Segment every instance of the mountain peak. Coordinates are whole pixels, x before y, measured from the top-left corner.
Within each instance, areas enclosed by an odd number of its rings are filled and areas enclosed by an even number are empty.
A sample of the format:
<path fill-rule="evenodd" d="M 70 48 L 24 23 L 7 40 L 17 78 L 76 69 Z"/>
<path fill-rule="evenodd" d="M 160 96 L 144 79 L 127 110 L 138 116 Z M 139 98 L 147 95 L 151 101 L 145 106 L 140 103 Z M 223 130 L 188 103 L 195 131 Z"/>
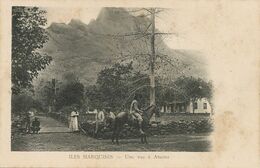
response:
<path fill-rule="evenodd" d="M 52 28 L 62 26 L 66 26 L 66 24 L 64 23 L 52 22 L 48 28 Z"/>
<path fill-rule="evenodd" d="M 80 20 L 78 19 L 71 19 L 71 21 L 67 24 L 72 26 L 75 25 L 87 25 Z"/>
<path fill-rule="evenodd" d="M 123 8 L 109 7 L 106 7 L 102 8 L 97 18 L 97 21 L 112 20 L 117 19 L 115 18 L 130 17 L 130 14 Z"/>
<path fill-rule="evenodd" d="M 87 24 L 83 23 L 81 20 L 77 19 L 71 19 L 71 21 L 67 24 L 70 26 L 74 28 L 79 29 L 83 31 L 87 29 Z"/>
<path fill-rule="evenodd" d="M 52 31 L 58 33 L 62 32 L 67 29 L 67 25 L 64 23 L 60 23 L 55 22 L 51 23 L 51 24 L 47 29 Z"/>

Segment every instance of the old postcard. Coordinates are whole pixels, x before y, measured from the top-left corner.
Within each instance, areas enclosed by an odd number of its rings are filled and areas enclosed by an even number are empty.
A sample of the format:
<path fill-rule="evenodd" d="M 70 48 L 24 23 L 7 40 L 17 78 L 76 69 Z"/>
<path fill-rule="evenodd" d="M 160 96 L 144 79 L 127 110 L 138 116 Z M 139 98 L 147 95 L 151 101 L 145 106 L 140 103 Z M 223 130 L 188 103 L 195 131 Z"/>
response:
<path fill-rule="evenodd" d="M 1 79 L 0 154 L 0 167 L 188 167 L 205 167 L 214 168 L 237 167 L 260 167 L 259 124 L 259 94 L 260 14 L 260 3 L 256 1 L 154 1 L 107 1 L 37 0 L 8 0 L 1 3 L 0 34 L 1 49 L 0 66 Z"/>

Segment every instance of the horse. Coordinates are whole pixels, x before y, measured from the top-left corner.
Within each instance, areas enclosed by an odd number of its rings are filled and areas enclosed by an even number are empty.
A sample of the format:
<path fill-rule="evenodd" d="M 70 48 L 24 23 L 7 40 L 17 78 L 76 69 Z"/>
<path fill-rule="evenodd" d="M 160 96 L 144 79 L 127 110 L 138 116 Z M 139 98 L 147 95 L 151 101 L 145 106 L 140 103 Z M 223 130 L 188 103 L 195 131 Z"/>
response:
<path fill-rule="evenodd" d="M 143 120 L 141 126 L 143 128 L 139 128 L 139 125 L 137 120 L 133 118 L 129 112 L 121 112 L 116 115 L 113 125 L 112 143 L 114 144 L 114 140 L 116 140 L 116 144 L 119 144 L 119 136 L 120 132 L 126 123 L 127 124 L 135 128 L 138 128 L 140 131 L 140 136 L 142 145 L 144 143 L 148 144 L 146 137 L 146 131 L 150 120 L 154 113 L 157 116 L 159 116 L 159 112 L 158 108 L 154 105 L 152 105 L 150 106 L 143 110 L 143 114 L 142 116 Z"/>

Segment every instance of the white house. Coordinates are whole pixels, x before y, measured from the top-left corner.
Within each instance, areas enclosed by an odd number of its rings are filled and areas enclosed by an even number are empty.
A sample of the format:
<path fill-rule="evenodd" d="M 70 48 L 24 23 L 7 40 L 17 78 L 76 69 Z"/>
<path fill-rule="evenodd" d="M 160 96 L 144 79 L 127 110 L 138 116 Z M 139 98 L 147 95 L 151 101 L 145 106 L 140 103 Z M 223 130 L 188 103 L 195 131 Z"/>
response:
<path fill-rule="evenodd" d="M 193 113 L 193 109 L 194 109 L 194 113 L 212 113 L 212 111 L 209 101 L 208 102 L 207 98 L 200 98 L 202 99 L 198 99 L 194 104 L 194 106 L 192 102 L 190 102 L 187 108 L 187 112 L 192 113 Z"/>
<path fill-rule="evenodd" d="M 161 107 L 161 112 L 164 113 L 199 113 L 212 113 L 212 110 L 209 101 L 208 102 L 207 98 L 200 98 L 202 99 L 198 99 L 194 104 L 190 101 L 176 101 L 164 103 L 166 104 Z M 194 112 L 193 110 L 194 108 Z"/>

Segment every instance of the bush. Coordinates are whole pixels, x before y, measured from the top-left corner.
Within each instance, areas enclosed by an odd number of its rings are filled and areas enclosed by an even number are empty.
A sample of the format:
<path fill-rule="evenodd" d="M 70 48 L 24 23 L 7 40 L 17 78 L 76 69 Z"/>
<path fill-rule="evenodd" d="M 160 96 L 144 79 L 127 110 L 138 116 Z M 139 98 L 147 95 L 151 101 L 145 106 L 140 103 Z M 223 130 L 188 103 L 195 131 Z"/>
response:
<path fill-rule="evenodd" d="M 23 114 L 30 110 L 30 109 L 34 109 L 38 111 L 44 111 L 44 108 L 41 102 L 32 98 L 32 96 L 26 94 L 23 94 L 19 95 L 12 95 L 11 104 L 11 110 L 13 114 Z"/>
<path fill-rule="evenodd" d="M 15 134 L 25 133 L 25 114 L 30 110 L 34 111 L 34 112 L 38 111 L 43 111 L 43 106 L 40 101 L 35 100 L 31 95 L 25 93 L 18 95 L 12 95 L 11 104 L 11 138 L 13 138 Z"/>
<path fill-rule="evenodd" d="M 206 120 L 190 121 L 183 121 L 185 120 L 177 121 L 173 121 L 167 124 L 163 125 L 164 124 L 159 124 L 155 126 L 149 125 L 149 127 L 147 133 L 148 136 L 159 135 L 180 134 L 204 133 L 208 133 L 212 131 L 213 131 L 213 125 L 211 120 L 209 119 L 204 119 Z M 120 134 L 120 138 L 138 138 L 140 134 L 138 130 L 129 126 L 125 126 L 122 130 Z M 105 139 L 110 139 L 112 136 L 112 129 L 110 128 L 104 127 L 104 125 L 100 125 L 99 127 L 100 127 L 98 138 Z M 81 124 L 81 126 L 89 136 L 94 136 L 95 126 L 95 122 L 85 122 Z"/>
<path fill-rule="evenodd" d="M 11 137 L 13 140 L 14 135 L 17 134 L 25 133 L 25 118 L 23 116 L 19 115 L 13 115 L 15 114 L 11 115 L 11 122 L 12 120 L 11 129 Z"/>
<path fill-rule="evenodd" d="M 34 101 L 32 97 L 25 94 L 20 94 L 22 95 L 12 95 L 11 104 L 11 109 L 12 113 L 17 113 L 15 114 L 23 113 L 27 112 L 29 109 L 33 107 L 33 101 Z"/>
<path fill-rule="evenodd" d="M 63 86 L 58 93 L 57 97 L 56 101 L 57 99 L 56 105 L 56 109 L 62 109 L 62 108 L 67 106 L 71 106 L 74 104 L 81 106 L 83 102 L 84 94 L 84 85 L 78 81 L 76 82 L 69 83 Z"/>

